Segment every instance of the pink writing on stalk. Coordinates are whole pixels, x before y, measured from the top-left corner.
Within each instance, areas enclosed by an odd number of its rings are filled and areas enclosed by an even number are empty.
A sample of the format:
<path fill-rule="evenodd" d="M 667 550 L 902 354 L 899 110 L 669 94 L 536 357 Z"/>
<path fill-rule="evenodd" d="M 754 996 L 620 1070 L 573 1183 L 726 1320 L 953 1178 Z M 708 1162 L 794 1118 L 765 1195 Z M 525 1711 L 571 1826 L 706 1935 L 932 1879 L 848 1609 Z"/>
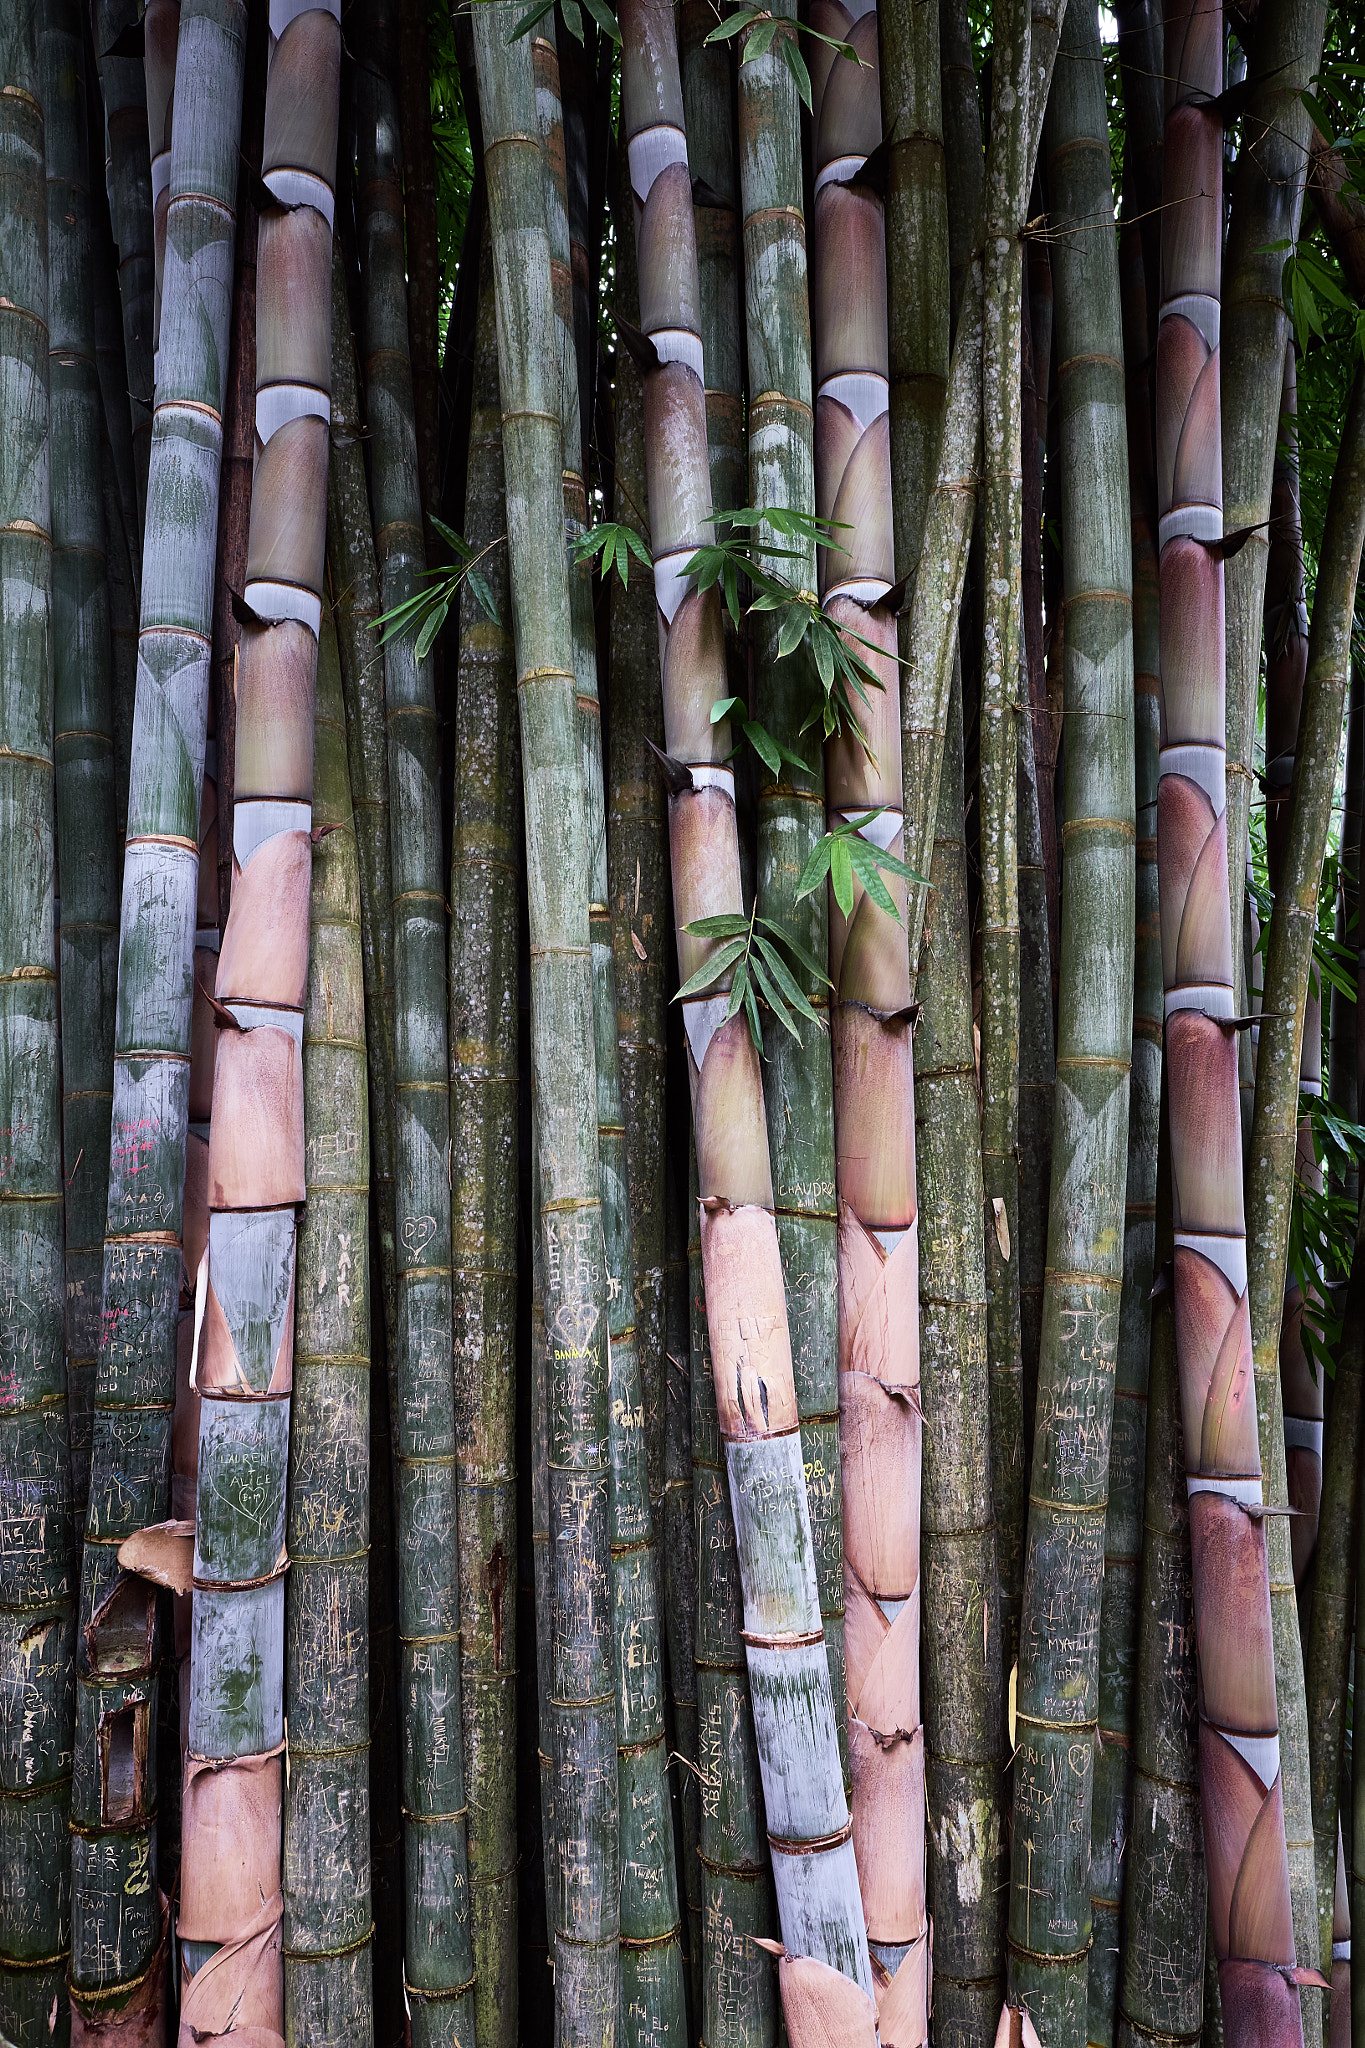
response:
<path fill-rule="evenodd" d="M 134 1174 L 144 1170 L 146 1159 L 153 1149 L 156 1136 L 160 1128 L 160 1118 L 153 1116 L 118 1124 L 117 1131 L 120 1141 L 111 1146 L 111 1163 L 127 1174 Z"/>

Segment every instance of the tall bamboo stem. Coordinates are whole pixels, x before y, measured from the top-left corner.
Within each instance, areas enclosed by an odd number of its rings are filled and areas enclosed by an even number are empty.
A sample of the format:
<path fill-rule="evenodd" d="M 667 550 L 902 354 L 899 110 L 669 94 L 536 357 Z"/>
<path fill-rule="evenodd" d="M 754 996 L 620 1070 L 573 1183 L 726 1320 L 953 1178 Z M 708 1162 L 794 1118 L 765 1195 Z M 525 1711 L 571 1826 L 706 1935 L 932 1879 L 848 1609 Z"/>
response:
<path fill-rule="evenodd" d="M 96 366 L 91 202 L 86 141 L 85 46 L 75 0 L 46 0 L 40 46 L 47 163 L 52 590 L 56 795 L 65 1203 L 66 1345 L 75 1528 L 83 1526 L 87 1499 L 109 1149 L 117 963 L 118 850 L 116 840 L 112 730 L 112 663 L 100 449 L 102 403 Z"/>
<path fill-rule="evenodd" d="M 552 1759 L 554 1860 L 546 1892 L 555 1947 L 555 2004 L 561 2043 L 609 2048 L 615 2032 L 619 1962 L 618 1797 L 611 1615 L 613 1588 L 609 1531 L 608 1303 L 597 1135 L 597 1085 L 589 912 L 592 876 L 564 531 L 562 392 L 559 331 L 552 293 L 547 197 L 530 48 L 512 36 L 517 10 L 509 1 L 476 12 L 474 33 L 495 268 L 500 388 L 527 834 L 532 1072 L 537 1128 L 533 1138 L 546 1350 L 545 1450 L 553 1605 L 541 1745 Z"/>
<path fill-rule="evenodd" d="M 1279 891 L 1269 933 L 1247 1192 L 1251 1329 L 1258 1407 L 1262 1412 L 1262 1455 L 1276 1499 L 1285 1497 L 1285 1439 L 1280 1400 L 1279 1337 L 1284 1298 L 1288 1228 L 1299 1142 L 1300 1076 L 1318 893 L 1348 686 L 1354 597 L 1365 531 L 1365 379 L 1357 374 L 1348 407 L 1322 537 Z M 1295 1762 L 1292 1781 L 1286 1760 L 1286 1820 L 1295 1892 L 1295 1931 L 1304 1959 L 1315 1958 L 1330 1937 L 1331 1893 L 1313 1883 L 1314 1854 L 1303 1667 L 1288 1541 L 1270 1544 L 1271 1591 L 1275 1618 L 1276 1681 L 1286 1748 Z M 1305 1997 L 1305 2027 L 1312 2031 L 1318 2016 L 1316 1995 Z"/>
<path fill-rule="evenodd" d="M 0 1121 L 5 1131 L 0 1236 L 6 1279 L 0 1325 L 7 1363 L 0 1417 L 0 1478 L 5 1524 L 0 1556 L 0 1723 L 5 1761 L 0 1780 L 0 1828 L 6 1876 L 0 1899 L 0 2034 L 22 2048 L 66 2035 L 65 1975 L 70 1938 L 69 1820 L 71 1801 L 76 1554 L 73 1537 L 63 1325 L 63 1178 L 55 920 L 53 631 L 56 621 L 53 508 L 49 490 L 49 211 L 45 188 L 45 98 L 53 102 L 51 154 L 70 153 L 70 82 L 60 91 L 65 19 L 24 0 L 11 0 L 0 17 L 0 202 L 7 228 L 0 249 L 0 570 L 0 802 L 6 822 L 0 848 Z M 67 462 L 61 463 L 62 394 L 57 400 L 59 513 L 71 473 L 71 392 L 67 390 Z M 59 255 L 53 296 L 69 326 L 70 263 Z"/>
<path fill-rule="evenodd" d="M 1046 126 L 1062 464 L 1066 737 L 1061 971 L 1052 1183 L 1021 1632 L 1010 1921 L 1013 1986 L 1049 2044 L 1085 2043 L 1093 1924 L 1091 1855 L 1095 1753 L 1099 1745 L 1099 1643 L 1114 1386 L 1119 1334 L 1134 984 L 1134 711 L 1128 458 L 1118 262 L 1098 13 L 1090 0 L 1074 0 L 1066 12 Z M 1116 1952 L 1116 1917 L 1102 1936 Z"/>
<path fill-rule="evenodd" d="M 339 661 L 331 606 L 323 605 L 314 730 L 313 816 L 321 837 L 312 859 L 308 993 L 304 1015 L 303 1080 L 307 1129 L 307 1206 L 298 1241 L 288 1527 L 290 1567 L 286 1603 L 286 1693 L 290 1766 L 285 1793 L 283 1862 L 285 2038 L 292 2048 L 368 2048 L 374 2036 L 371 1962 L 369 1594 L 370 1478 L 370 1291 L 367 1079 L 358 856 L 352 815 Z"/>
<path fill-rule="evenodd" d="M 458 1511 L 470 1893 L 475 1970 L 474 2017 L 478 2048 L 512 2048 L 518 2037 L 516 1784 L 516 1560 L 515 1382 L 517 1305 L 519 821 L 515 673 L 505 539 L 506 523 L 491 247 L 483 234 L 463 533 L 480 561 L 501 622 L 490 621 L 468 587 L 462 592 L 456 705 L 449 981 L 455 1363 L 459 1441 Z"/>
<path fill-rule="evenodd" d="M 142 580 L 139 663 L 121 916 L 112 1139 L 89 1511 L 83 1559 L 72 1848 L 74 1889 L 71 1988 L 79 2013 L 154 2033 L 161 2023 L 163 1933 L 153 1834 L 157 1797 L 152 1744 L 157 1721 L 159 1654 L 155 1592 L 119 1569 L 118 1545 L 167 1513 L 181 1271 L 200 805 L 210 680 L 209 658 L 224 387 L 227 366 L 245 28 L 241 0 L 188 0 L 177 58 L 179 122 L 171 164 L 159 387 L 154 418 Z M 111 1776 L 101 1767 L 113 1744 L 122 1764 Z"/>
<path fill-rule="evenodd" d="M 462 2039 L 472 2023 L 473 1955 L 470 1937 L 459 1637 L 456 1484 L 457 1435 L 451 1362 L 452 1320 L 450 1112 L 446 996 L 446 933 L 434 677 L 431 657 L 418 661 L 412 639 L 398 635 L 384 644 L 384 671 L 393 891 L 396 1301 L 392 1371 L 398 1486 L 396 1508 L 401 1686 L 405 1707 L 403 1767 L 406 1988 L 415 2048 Z M 394 81 L 395 31 L 387 0 L 371 0 L 363 15 L 370 65 L 356 67 L 353 90 L 357 157 L 357 233 L 361 254 L 364 371 L 371 431 L 370 487 L 382 603 L 389 611 L 416 593 L 425 559 L 411 368 L 397 98 Z"/>
<path fill-rule="evenodd" d="M 1238 1097 L 1232 923 L 1228 909 L 1227 796 L 1224 755 L 1223 524 L 1218 342 L 1223 135 L 1215 103 L 1222 88 L 1222 11 L 1174 0 L 1165 17 L 1166 123 L 1157 390 L 1163 746 L 1158 797 L 1158 846 L 1175 1229 L 1175 1315 L 1184 1420 L 1201 1693 L 1200 1776 L 1214 1943 L 1227 2038 L 1293 2044 L 1302 2040 L 1285 1835 L 1265 1519 L 1249 1512 L 1265 1499 L 1255 1417 Z"/>
<path fill-rule="evenodd" d="M 872 1985 L 820 1615 L 758 1059 L 743 1013 L 726 1020 L 725 978 L 719 992 L 692 997 L 684 1007 L 701 1203 L 700 1238 L 719 1425 L 725 1448 L 744 1601 L 745 1641 L 785 1957 L 780 1967 L 789 2032 L 799 2044 L 804 2028 L 849 2000 L 870 2020 Z M 710 722 L 710 707 L 725 691 L 719 592 L 688 590 L 685 569 L 697 544 L 710 537 L 710 480 L 704 452 L 705 392 L 690 178 L 672 9 L 660 0 L 634 0 L 622 10 L 624 118 L 636 201 L 651 527 L 661 639 L 674 898 L 681 975 L 688 980 L 714 955 L 713 943 L 685 930 L 700 915 L 741 910 L 739 852 L 727 724 Z"/>
<path fill-rule="evenodd" d="M 117 250 L 120 304 L 127 370 L 125 402 L 129 409 L 136 497 L 136 523 L 129 542 L 135 575 L 140 580 L 152 435 L 154 297 L 155 289 L 154 222 L 144 61 L 138 55 L 115 54 L 114 46 L 128 25 L 120 0 L 97 0 L 93 13 L 93 29 L 104 104 L 108 153 L 106 171 L 112 229 Z"/>

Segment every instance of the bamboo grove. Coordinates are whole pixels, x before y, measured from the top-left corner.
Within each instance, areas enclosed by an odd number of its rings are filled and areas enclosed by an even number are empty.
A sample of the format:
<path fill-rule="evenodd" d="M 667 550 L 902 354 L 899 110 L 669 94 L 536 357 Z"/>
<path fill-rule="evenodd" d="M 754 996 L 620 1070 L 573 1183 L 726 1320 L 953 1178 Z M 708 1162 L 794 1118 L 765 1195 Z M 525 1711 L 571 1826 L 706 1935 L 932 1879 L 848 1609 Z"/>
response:
<path fill-rule="evenodd" d="M 1365 923 L 1365 93 L 1365 27 L 1329 0 L 91 0 L 0 0 L 0 2043 L 6 2048 L 682 2048 L 1365 2047 L 1351 1920 L 1365 1917 L 1365 1760 L 1353 1737 L 1365 1661 Z"/>

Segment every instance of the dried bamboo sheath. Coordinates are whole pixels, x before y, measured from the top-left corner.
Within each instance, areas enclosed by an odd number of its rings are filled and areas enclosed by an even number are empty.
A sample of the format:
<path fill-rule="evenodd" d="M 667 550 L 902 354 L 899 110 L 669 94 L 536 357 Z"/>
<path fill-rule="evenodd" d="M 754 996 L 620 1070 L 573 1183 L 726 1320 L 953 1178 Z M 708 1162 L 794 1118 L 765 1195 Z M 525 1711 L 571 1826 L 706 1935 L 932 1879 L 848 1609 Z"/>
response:
<path fill-rule="evenodd" d="M 1248 1304 L 1231 936 L 1227 899 L 1221 440 L 1219 409 L 1222 123 L 1214 103 L 1222 87 L 1222 9 L 1175 0 L 1166 15 L 1167 104 L 1162 255 L 1163 295 L 1157 359 L 1157 437 L 1163 726 L 1158 808 L 1158 849 L 1172 1152 L 1176 1340 L 1184 1418 L 1200 1678 L 1200 1772 L 1213 1934 L 1227 2039 L 1296 2044 L 1302 2040 L 1285 1834 L 1266 1545 Z"/>
<path fill-rule="evenodd" d="M 190 1383 L 200 1397 L 182 1873 L 178 1925 L 182 1963 L 181 2040 L 242 2025 L 279 2037 L 285 2032 L 281 1851 L 285 1662 L 286 1488 L 294 1366 L 295 1206 L 305 1198 L 303 1035 L 309 961 L 314 699 L 321 620 L 331 355 L 331 241 L 340 39 L 337 17 L 325 8 L 298 12 L 276 0 L 266 98 L 263 181 L 275 204 L 262 210 L 258 244 L 255 426 L 258 446 L 243 597 L 256 622 L 243 627 L 238 660 L 233 826 L 234 888 L 216 969 L 217 1038 L 207 1162 L 207 1246 L 196 1276 L 195 1346 Z M 317 1392 L 311 1371 L 299 1392 L 305 1415 Z M 306 1566 L 297 1593 L 306 1602 L 313 1575 Z M 311 1786 L 317 1767 L 306 1754 L 299 1763 Z M 308 1712 L 300 1701 L 304 1751 L 309 1750 Z"/>
<path fill-rule="evenodd" d="M 192 1252 L 192 1218 L 184 1213 L 201 789 L 204 770 L 222 413 L 227 365 L 245 18 L 236 0 L 186 7 L 175 61 L 182 114 L 169 172 L 159 389 L 153 428 L 120 940 L 112 1137 L 89 1507 L 83 1562 L 72 1849 L 74 1889 L 71 1985 L 79 2015 L 110 2021 L 115 2042 L 160 2027 L 162 1922 L 154 1850 L 159 1645 L 154 1592 L 120 1569 L 119 1544 L 167 1515 L 182 1254 Z M 176 1575 L 188 1581 L 188 1559 L 174 1560 Z"/>
<path fill-rule="evenodd" d="M 406 1986 L 414 2048 L 462 2039 L 472 2023 L 473 1955 L 470 1943 L 458 1603 L 455 1410 L 452 1371 L 451 1189 L 445 919 L 433 664 L 430 656 L 418 662 L 411 637 L 394 637 L 384 647 L 393 903 L 396 1301 L 393 1359 L 393 1418 L 397 1458 L 398 1619 L 403 1707 L 403 1787 L 406 1907 Z M 372 439 L 369 469 L 382 602 L 388 610 L 415 594 L 425 563 L 411 375 L 392 19 L 382 0 L 371 0 L 363 18 L 371 60 L 354 71 L 358 236 L 361 258 L 365 381 Z"/>
<path fill-rule="evenodd" d="M 724 986 L 684 1005 L 700 1194 L 700 1240 L 718 1417 L 726 1455 L 745 1608 L 745 1642 L 785 1958 L 781 1969 L 789 2032 L 797 2042 L 816 2014 L 851 1998 L 867 2009 L 872 1987 L 819 1607 L 758 1060 L 743 1013 L 726 1022 Z M 651 529 L 660 624 L 675 916 L 682 978 L 701 968 L 713 946 L 684 929 L 700 917 L 741 908 L 728 727 L 710 722 L 710 706 L 726 692 L 719 595 L 689 589 L 685 569 L 696 545 L 710 537 L 704 384 L 692 200 L 673 14 L 663 0 L 636 0 L 623 10 L 623 111 L 637 211 L 641 323 L 649 347 L 644 378 Z"/>
<path fill-rule="evenodd" d="M 0 1335 L 7 1363 L 0 1398 L 0 1490 L 4 1517 L 0 1556 L 0 1851 L 6 1878 L 0 1894 L 0 2034 L 22 2048 L 45 2041 L 65 2020 L 64 1981 L 70 1917 L 69 1815 L 72 1765 L 72 1687 L 75 1578 L 63 1337 L 62 1190 L 54 904 L 53 525 L 49 502 L 48 211 L 45 187 L 43 94 L 54 86 L 52 63 L 39 61 L 39 8 L 14 0 L 0 14 L 0 190 L 6 228 L 0 252 L 0 793 L 0 1124 L 4 1129 L 0 1208 Z"/>
<path fill-rule="evenodd" d="M 919 1283 L 911 991 L 904 880 L 890 881 L 898 917 L 890 917 L 856 884 L 847 917 L 831 895 L 829 945 L 838 1208 L 839 1390 L 852 1819 L 860 1885 L 883 2022 L 909 2048 L 928 2039 L 929 1952 L 924 1860 L 925 1772 L 919 1689 L 921 1413 L 919 1403 Z M 860 710 L 868 744 L 847 733 L 826 747 L 826 802 L 830 830 L 852 821 L 873 844 L 904 857 L 897 622 L 883 600 L 894 584 L 884 209 L 878 194 L 857 180 L 882 137 L 876 8 L 852 16 L 834 0 L 821 0 L 813 25 L 853 44 L 860 66 L 814 45 L 815 476 L 817 511 L 838 529 L 819 559 L 819 593 L 827 614 L 877 650 L 864 650 L 880 686 Z"/>

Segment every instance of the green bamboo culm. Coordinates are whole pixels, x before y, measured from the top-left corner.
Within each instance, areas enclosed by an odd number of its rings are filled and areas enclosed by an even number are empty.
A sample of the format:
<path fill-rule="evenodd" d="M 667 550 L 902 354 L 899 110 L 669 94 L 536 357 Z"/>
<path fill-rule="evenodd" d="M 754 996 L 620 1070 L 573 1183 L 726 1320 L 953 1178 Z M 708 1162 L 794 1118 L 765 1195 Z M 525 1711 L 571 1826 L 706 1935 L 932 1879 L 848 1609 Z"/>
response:
<path fill-rule="evenodd" d="M 357 363 L 347 289 L 345 256 L 338 237 L 334 244 L 332 292 L 332 450 L 328 474 L 328 554 L 346 714 L 353 813 L 361 880 L 361 906 L 371 1110 L 371 1177 L 378 1219 L 381 1300 L 391 1370 L 396 1326 L 396 1254 L 394 1236 L 394 922 L 383 644 L 377 624 L 382 608 L 367 481 Z"/>
<path fill-rule="evenodd" d="M 63 1222 L 54 882 L 53 542 L 49 492 L 48 235 L 43 88 L 54 86 L 49 16 L 29 0 L 11 0 L 0 16 L 0 193 L 6 227 L 0 250 L 0 673 L 3 682 L 0 883 L 5 909 L 0 946 L 0 1119 L 8 1133 L 0 1232 L 8 1281 L 2 1322 L 9 1363 L 0 1415 L 0 1485 L 5 1503 L 5 1533 L 0 1571 L 0 1848 L 8 1875 L 0 1905 L 0 2035 L 20 2048 L 68 2038 L 65 1980 L 70 1931 L 69 1815 L 71 1798 L 76 1560 L 72 1515 L 63 1324 Z"/>
<path fill-rule="evenodd" d="M 182 20 L 177 66 L 179 122 L 170 166 L 166 274 L 142 572 L 139 656 L 121 912 L 112 1133 L 89 1506 L 82 1568 L 73 1821 L 72 1995 L 83 2016 L 155 2027 L 162 2002 L 162 1921 L 155 1864 L 156 1750 L 159 1651 L 154 1590 L 120 1570 L 118 1545 L 167 1515 L 181 1273 L 200 796 L 204 770 L 220 458 L 232 280 L 245 25 L 241 0 L 191 0 Z M 117 1773 L 103 1767 L 111 1753 L 122 1759 Z"/>
<path fill-rule="evenodd" d="M 406 1909 L 406 1982 L 414 2048 L 464 2038 L 472 2022 L 474 1966 L 470 1929 L 460 1670 L 456 1486 L 457 1435 L 452 1372 L 451 1193 L 445 903 L 433 667 L 408 636 L 390 635 L 384 647 L 393 904 L 396 1306 L 392 1373 L 398 1484 L 397 1521 Z M 356 66 L 353 88 L 363 312 L 362 354 L 371 434 L 369 469 L 381 597 L 387 612 L 416 594 L 425 563 L 410 359 L 393 22 L 385 0 L 368 0 L 361 13 L 368 61 Z"/>
<path fill-rule="evenodd" d="M 129 545 L 135 576 L 140 582 L 152 434 L 153 369 L 154 229 L 145 75 L 142 55 L 115 48 L 135 17 L 126 0 L 96 0 L 92 23 L 105 118 L 107 183 L 112 228 L 117 250 L 120 312 L 126 364 L 125 380 L 135 489 L 134 526 Z"/>
<path fill-rule="evenodd" d="M 52 642 L 55 677 L 55 755 L 62 1040 L 63 1154 L 65 1161 L 66 1346 L 74 1525 L 83 1526 L 87 1494 L 108 1176 L 117 964 L 118 876 L 112 734 L 113 678 L 100 455 L 102 401 L 96 364 L 91 203 L 87 154 L 86 60 L 80 13 L 73 0 L 46 0 L 39 36 L 47 156 L 51 442 Z"/>
<path fill-rule="evenodd" d="M 1003 1655 L 992 1487 L 979 1107 L 974 1058 L 960 667 L 954 670 L 942 761 L 930 892 L 917 990 L 922 1012 L 917 1029 L 918 1169 L 923 1215 L 920 1276 L 921 1372 L 925 1417 L 923 1558 L 926 1577 L 925 1683 L 929 1894 L 935 1932 L 934 2005 L 936 2024 L 950 2040 L 990 2040 L 1004 1990 L 1003 1896 L 1007 1880 L 1000 1788 L 1005 1723 Z"/>
<path fill-rule="evenodd" d="M 660 2040 L 683 2042 L 686 2018 L 672 1814 L 665 1742 L 660 1572 L 651 1501 L 647 1412 L 636 1340 L 636 1283 L 619 1057 L 616 991 L 607 860 L 604 772 L 591 582 L 588 564 L 572 561 L 574 545 L 587 529 L 587 498 L 582 474 L 578 368 L 573 328 L 562 310 L 572 306 L 571 258 L 558 59 L 554 42 L 538 34 L 531 45 L 546 152 L 547 226 L 559 324 L 565 539 L 570 556 L 570 600 L 590 863 L 590 905 L 599 1165 L 608 1285 L 610 1510 L 619 1800 L 621 2033 L 626 2048 Z"/>
<path fill-rule="evenodd" d="M 515 672 L 505 540 L 506 524 L 491 242 L 485 228 L 479 253 L 479 287 L 464 527 L 499 617 L 491 620 L 468 585 L 462 590 L 456 711 L 449 973 L 452 1216 L 461 1626 L 471 1920 L 475 1967 L 474 2022 L 478 2048 L 513 2048 L 518 2036 L 517 1794 L 511 1760 L 516 1754 L 517 1535 L 515 1441 L 518 1102 L 517 1098 L 519 802 Z"/>
<path fill-rule="evenodd" d="M 526 828 L 530 955 L 532 1084 L 537 1124 L 533 1142 L 545 1356 L 544 1447 L 546 1590 L 551 1626 L 537 1630 L 545 1655 L 541 1749 L 549 1764 L 547 1886 L 559 2041 L 608 2048 L 615 2037 L 619 1979 L 618 1791 L 609 1504 L 608 1294 L 597 1136 L 598 1108 L 589 914 L 593 874 L 579 725 L 564 519 L 561 342 L 553 301 L 545 167 L 540 146 L 532 52 L 525 38 L 513 38 L 518 9 L 509 1 L 475 11 L 474 34 L 494 259 L 502 427 Z"/>
<path fill-rule="evenodd" d="M 708 456 L 714 506 L 719 510 L 732 510 L 745 502 L 746 475 L 743 336 L 745 332 L 739 175 L 731 45 L 708 40 L 717 18 L 706 0 L 683 0 L 678 11 L 679 62 L 684 118 L 694 179 L 694 210 L 699 290 L 699 321 L 707 378 L 706 401 Z M 727 634 L 734 636 L 733 622 L 726 618 Z"/>
<path fill-rule="evenodd" d="M 1333 797 L 1349 676 L 1353 609 L 1365 530 L 1365 379 L 1358 372 L 1351 391 L 1321 539 L 1296 754 L 1284 833 L 1280 885 L 1269 931 L 1247 1188 L 1252 1347 L 1262 1428 L 1262 1457 L 1272 1488 L 1285 1486 L 1285 1444 L 1279 1356 L 1290 1208 L 1294 1192 L 1303 1045 L 1319 882 Z M 1335 1856 L 1318 1851 L 1313 1918 L 1302 1928 L 1301 1864 L 1314 1861 L 1312 1814 L 1308 1808 L 1310 1742 L 1288 1535 L 1277 1544 L 1273 1530 L 1268 1544 L 1275 1629 L 1277 1687 L 1282 1725 L 1303 1736 L 1294 1801 L 1286 1783 L 1286 1825 L 1295 1884 L 1295 1932 L 1302 1958 L 1321 1961 L 1330 1956 Z M 1317 1993 L 1305 1995 L 1305 2029 L 1317 2016 Z M 1298 1668 L 1294 1684 L 1280 1679 L 1290 1655 Z"/>
<path fill-rule="evenodd" d="M 872 2018 L 872 1979 L 846 1807 L 819 1603 L 757 1046 L 730 985 L 734 955 L 691 927 L 709 914 L 738 915 L 742 900 L 728 725 L 710 716 L 726 685 L 719 590 L 690 588 L 686 564 L 711 533 L 704 362 L 683 102 L 673 10 L 658 0 L 635 0 L 622 12 L 623 118 L 636 205 L 642 335 L 636 345 L 643 370 L 655 596 L 661 616 L 663 689 L 674 903 L 701 1210 L 699 1235 L 719 1432 L 724 1444 L 744 1605 L 744 1640 L 784 1949 L 779 1971 L 789 2032 L 796 2041 L 841 2008 Z"/>
<path fill-rule="evenodd" d="M 1011 1983 L 1048 2043 L 1085 2048 L 1092 1925 L 1091 1826 L 1099 1711 L 1098 1647 L 1123 1251 L 1134 962 L 1134 714 L 1129 493 L 1122 330 L 1106 106 L 1097 9 L 1086 0 L 1072 0 L 1065 17 L 1045 130 L 1049 197 L 1057 234 L 1052 253 L 1061 437 L 1065 627 L 1065 856 L 1053 1170 L 1020 1643 L 1010 1905 Z"/>
<path fill-rule="evenodd" d="M 298 1238 L 287 1540 L 290 1562 L 285 1611 L 286 1701 L 290 1766 L 285 1790 L 283 1866 L 285 2039 L 290 2048 L 368 2048 L 373 2038 L 371 1975 L 369 1590 L 370 1288 L 368 1111 L 358 854 L 352 812 L 337 642 L 330 604 L 323 604 L 314 725 L 313 820 L 320 837 L 312 858 L 308 988 L 303 1037 L 303 1090 L 307 1133 L 307 1205 Z"/>
<path fill-rule="evenodd" d="M 1150 326 L 1141 227 L 1125 217 L 1119 247 L 1127 406 L 1133 619 L 1136 838 L 1134 991 L 1123 1263 L 1105 1537 L 1105 1579 L 1100 1618 L 1099 1677 L 1100 1752 L 1097 1757 L 1092 1825 L 1092 1893 L 1096 1915 L 1090 1971 L 1090 2039 L 1100 2048 L 1110 2048 L 1117 2022 L 1123 1893 L 1132 1864 L 1134 1733 L 1142 1698 L 1138 1672 L 1146 1462 L 1158 1137 L 1161 1079 L 1162 992 L 1155 838 L 1159 742 L 1159 641 L 1154 462 L 1150 406 Z M 1126 193 L 1125 215 L 1134 210 Z"/>

